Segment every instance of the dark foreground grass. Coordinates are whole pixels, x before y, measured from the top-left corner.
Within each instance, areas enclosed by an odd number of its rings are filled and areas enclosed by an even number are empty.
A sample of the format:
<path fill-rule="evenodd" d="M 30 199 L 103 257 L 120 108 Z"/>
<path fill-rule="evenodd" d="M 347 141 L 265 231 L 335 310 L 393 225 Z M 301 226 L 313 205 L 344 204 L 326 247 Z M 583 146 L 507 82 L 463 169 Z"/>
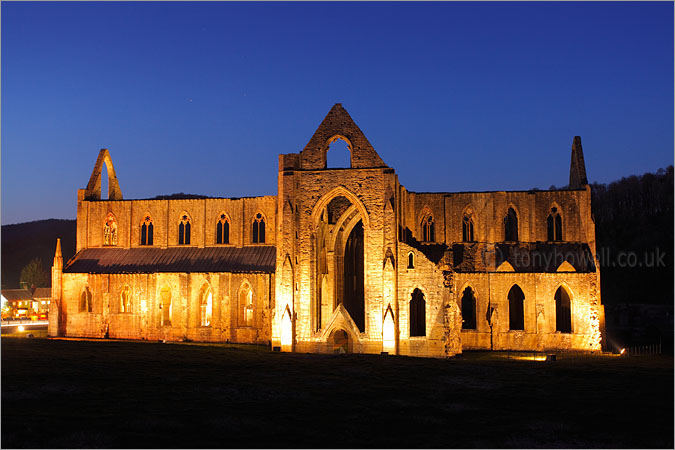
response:
<path fill-rule="evenodd" d="M 371 355 L 314 355 L 270 353 L 259 349 L 174 344 L 2 338 L 2 447 L 131 447 L 135 448 L 276 447 L 555 447 L 673 448 L 673 357 L 633 358 L 604 357 L 585 360 L 547 362 L 500 360 L 467 357 L 448 360 L 420 359 Z"/>

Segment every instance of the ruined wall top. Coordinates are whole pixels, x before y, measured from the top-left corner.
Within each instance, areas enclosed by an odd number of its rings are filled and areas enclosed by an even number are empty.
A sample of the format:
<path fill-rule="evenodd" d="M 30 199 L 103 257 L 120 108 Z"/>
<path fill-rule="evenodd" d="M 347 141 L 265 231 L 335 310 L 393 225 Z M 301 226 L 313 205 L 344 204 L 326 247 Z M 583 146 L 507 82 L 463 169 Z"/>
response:
<path fill-rule="evenodd" d="M 585 164 L 580 136 L 575 136 L 573 141 L 571 159 L 569 185 L 569 189 L 580 189 L 588 183 L 586 172 Z"/>
<path fill-rule="evenodd" d="M 101 200 L 101 182 L 102 166 L 104 162 L 106 164 L 108 179 L 108 200 L 121 200 L 123 199 L 112 161 L 108 149 L 101 149 L 96 162 L 85 192 L 85 200 Z"/>
<path fill-rule="evenodd" d="M 339 139 L 346 140 L 351 154 L 351 168 L 373 168 L 388 167 L 381 159 L 363 133 L 339 102 L 333 106 L 317 129 L 308 143 L 300 154 L 300 169 L 309 170 L 320 170 L 326 168 L 326 155 L 329 145 Z"/>

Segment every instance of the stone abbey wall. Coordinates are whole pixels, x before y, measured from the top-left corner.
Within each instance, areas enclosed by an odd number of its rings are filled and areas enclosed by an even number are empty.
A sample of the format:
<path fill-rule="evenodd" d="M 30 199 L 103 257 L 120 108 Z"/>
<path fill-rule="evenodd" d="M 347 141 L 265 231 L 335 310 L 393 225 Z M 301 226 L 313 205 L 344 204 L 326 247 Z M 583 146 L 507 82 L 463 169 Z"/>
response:
<path fill-rule="evenodd" d="M 59 312 L 67 335 L 73 337 L 156 340 L 253 343 L 266 344 L 270 339 L 270 313 L 273 302 L 271 287 L 275 283 L 271 274 L 193 273 L 117 274 L 75 274 L 65 273 L 63 277 L 62 303 L 64 309 Z M 211 294 L 212 302 L 209 324 L 202 324 L 201 300 L 205 292 Z M 162 291 L 170 293 L 170 323 L 163 323 Z M 252 318 L 245 318 L 245 302 L 240 293 L 249 288 L 252 293 Z M 80 306 L 82 295 L 87 289 L 91 292 L 91 312 Z M 129 296 L 126 304 L 122 293 L 125 289 Z"/>
<path fill-rule="evenodd" d="M 153 225 L 153 245 L 162 248 L 174 247 L 179 245 L 178 235 L 180 223 L 184 215 L 188 215 L 191 225 L 191 247 L 205 247 L 217 245 L 228 245 L 240 247 L 246 245 L 253 245 L 251 233 L 256 214 L 260 213 L 266 221 L 266 245 L 275 245 L 276 207 L 276 196 L 236 198 L 172 199 L 164 200 L 86 200 L 86 190 L 79 190 L 78 195 L 77 224 L 77 251 L 88 248 L 105 246 L 103 229 L 107 214 L 112 213 L 117 223 L 117 246 L 124 248 L 141 247 L 141 227 L 147 217 L 151 218 Z M 216 244 L 215 226 L 223 213 L 229 222 L 229 244 Z"/>
<path fill-rule="evenodd" d="M 275 261 L 266 272 L 253 263 L 245 269 L 213 256 L 215 270 L 159 270 L 140 273 L 89 273 L 82 261 L 61 265 L 58 249 L 53 270 L 53 304 L 60 309 L 58 324 L 50 324 L 51 335 L 257 343 L 279 347 L 282 351 L 319 352 L 343 351 L 441 357 L 453 356 L 464 349 L 559 350 L 599 351 L 605 319 L 601 301 L 594 227 L 580 139 L 574 138 L 569 189 L 549 191 L 415 193 L 401 185 L 394 170 L 386 165 L 340 103 L 334 106 L 301 152 L 279 155 L 278 195 L 265 197 L 152 200 L 123 200 L 109 153 L 102 150 L 87 188 L 78 192 L 77 258 L 99 248 L 109 260 L 115 249 L 151 248 L 189 255 L 190 249 L 251 248 L 261 247 L 252 236 L 255 217 L 260 214 L 266 225 L 265 243 Z M 346 141 L 350 152 L 351 168 L 328 168 L 326 154 L 337 139 Z M 103 161 L 115 177 L 107 200 L 100 200 L 100 169 Z M 510 323 L 511 294 L 522 292 L 522 327 Z M 216 243 L 216 224 L 224 214 L 229 222 L 229 244 Z M 151 217 L 155 232 L 152 246 L 142 245 L 141 227 Z M 191 226 L 191 244 L 179 243 L 179 225 L 188 216 Z M 173 299 L 171 325 L 165 325 L 161 306 L 168 291 Z M 211 294 L 212 310 L 208 325 L 203 323 L 203 300 L 206 290 Z M 81 311 L 81 293 L 88 288 L 92 294 L 92 312 Z M 241 294 L 243 285 L 249 286 L 253 300 L 248 306 L 251 317 L 243 324 L 247 301 Z M 105 229 L 112 216 L 116 225 L 116 241 L 111 243 Z M 474 297 L 472 312 L 465 310 L 464 295 L 468 288 Z M 128 312 L 120 310 L 124 291 L 132 296 Z M 517 229 L 517 239 L 506 235 L 507 226 Z M 562 326 L 557 314 L 569 315 Z M 514 222 L 505 220 L 511 208 Z"/>

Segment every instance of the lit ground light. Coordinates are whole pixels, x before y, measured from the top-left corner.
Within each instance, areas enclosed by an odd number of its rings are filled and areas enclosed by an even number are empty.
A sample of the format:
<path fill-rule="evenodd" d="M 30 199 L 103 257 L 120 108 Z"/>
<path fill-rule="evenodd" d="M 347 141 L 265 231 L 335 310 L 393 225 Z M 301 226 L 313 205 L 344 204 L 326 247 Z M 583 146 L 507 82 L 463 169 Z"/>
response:
<path fill-rule="evenodd" d="M 2 337 L 2 447 L 132 447 L 136 448 L 265 447 L 608 447 L 628 448 L 673 447 L 673 357 L 609 357 L 564 359 L 551 362 L 498 358 L 481 353 L 450 360 L 422 359 L 373 355 L 316 355 L 272 353 L 262 349 L 225 346 L 119 342 L 67 341 Z"/>

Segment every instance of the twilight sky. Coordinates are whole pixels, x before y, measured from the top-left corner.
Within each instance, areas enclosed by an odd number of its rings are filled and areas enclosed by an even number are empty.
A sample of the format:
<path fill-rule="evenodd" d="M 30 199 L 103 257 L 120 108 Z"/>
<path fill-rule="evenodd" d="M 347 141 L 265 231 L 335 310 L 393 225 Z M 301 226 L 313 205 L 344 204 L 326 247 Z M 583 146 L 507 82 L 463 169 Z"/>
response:
<path fill-rule="evenodd" d="M 130 199 L 182 192 L 225 197 L 276 195 L 278 153 L 300 152 L 333 104 L 341 101 L 386 164 L 395 169 L 402 184 L 414 192 L 443 192 L 546 188 L 567 184 L 573 135 L 582 137 L 589 181 L 606 182 L 673 164 L 673 2 L 494 3 L 355 3 L 1 2 L 2 225 L 49 218 L 76 218 L 76 189 L 85 188 L 100 148 L 109 148 L 124 197 Z M 333 153 L 346 152 L 344 144 Z"/>

